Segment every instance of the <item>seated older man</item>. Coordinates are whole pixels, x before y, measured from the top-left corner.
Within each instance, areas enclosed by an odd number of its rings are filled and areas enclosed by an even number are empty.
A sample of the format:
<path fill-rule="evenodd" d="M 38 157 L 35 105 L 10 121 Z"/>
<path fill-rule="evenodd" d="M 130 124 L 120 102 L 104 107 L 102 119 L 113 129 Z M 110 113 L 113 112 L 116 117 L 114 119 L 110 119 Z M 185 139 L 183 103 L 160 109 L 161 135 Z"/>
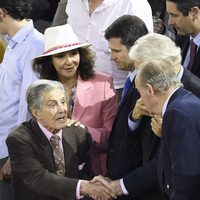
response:
<path fill-rule="evenodd" d="M 73 200 L 76 198 L 80 198 L 83 196 L 95 196 L 104 199 L 109 199 L 112 192 L 101 184 L 93 184 L 85 180 L 79 180 L 87 177 L 91 177 L 91 160 L 90 156 L 91 138 L 89 133 L 84 129 L 79 126 L 73 125 L 67 128 L 67 113 L 66 96 L 64 88 L 61 82 L 44 80 L 38 80 L 29 87 L 26 94 L 29 111 L 32 113 L 33 118 L 17 127 L 8 137 L 6 142 L 8 147 L 11 162 L 12 174 L 13 200 L 53 200 L 58 199 Z"/>

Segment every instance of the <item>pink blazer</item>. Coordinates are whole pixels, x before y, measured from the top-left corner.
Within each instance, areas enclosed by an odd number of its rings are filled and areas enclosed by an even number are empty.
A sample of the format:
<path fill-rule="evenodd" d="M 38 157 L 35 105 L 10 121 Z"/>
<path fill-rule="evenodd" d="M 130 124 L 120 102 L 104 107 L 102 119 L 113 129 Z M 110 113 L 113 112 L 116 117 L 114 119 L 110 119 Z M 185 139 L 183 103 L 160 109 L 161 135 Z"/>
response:
<path fill-rule="evenodd" d="M 111 131 L 112 126 L 117 110 L 117 100 L 115 92 L 113 85 L 112 77 L 105 74 L 96 71 L 94 77 L 84 82 L 80 77 L 78 78 L 76 94 L 74 107 L 72 115 L 72 118 L 79 121 L 87 127 L 92 137 L 93 141 L 93 168 L 95 175 L 101 174 L 105 175 L 106 169 L 106 154 L 108 142 L 109 135 Z"/>

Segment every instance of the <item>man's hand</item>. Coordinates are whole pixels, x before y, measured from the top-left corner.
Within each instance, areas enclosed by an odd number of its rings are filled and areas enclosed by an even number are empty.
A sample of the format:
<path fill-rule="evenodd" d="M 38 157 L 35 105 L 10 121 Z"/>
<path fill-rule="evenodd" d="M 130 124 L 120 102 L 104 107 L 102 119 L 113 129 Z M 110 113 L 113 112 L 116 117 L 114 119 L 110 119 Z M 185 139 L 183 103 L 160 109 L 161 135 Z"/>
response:
<path fill-rule="evenodd" d="M 161 137 L 162 121 L 162 116 L 156 115 L 153 117 L 152 117 L 151 121 L 151 125 L 152 129 L 156 136 L 157 135 L 159 137 Z"/>
<path fill-rule="evenodd" d="M 163 21 L 159 18 L 157 19 L 153 19 L 153 25 L 155 34 L 156 33 L 162 33 L 164 28 Z"/>
<path fill-rule="evenodd" d="M 95 183 L 98 182 L 102 183 L 104 185 L 111 190 L 114 195 L 115 195 L 114 198 L 118 198 L 116 197 L 119 196 L 123 195 L 123 192 L 120 185 L 120 181 L 119 180 L 113 181 L 107 177 L 104 177 L 100 175 L 101 176 L 97 176 L 92 179 L 91 182 Z"/>
<path fill-rule="evenodd" d="M 73 119 L 69 119 L 68 117 L 67 121 L 67 125 L 66 123 L 67 127 L 73 126 L 71 125 L 77 126 L 81 126 L 79 127 L 85 128 L 85 126 L 79 122 Z"/>
<path fill-rule="evenodd" d="M 95 181 L 93 182 L 87 181 L 82 179 L 80 189 L 80 194 L 85 196 L 89 196 L 96 200 L 110 200 L 114 198 L 116 198 L 116 196 L 111 189 L 107 188 L 105 185 L 100 182 Z"/>
<path fill-rule="evenodd" d="M 10 179 L 11 175 L 11 168 L 10 159 L 9 157 L 3 166 L 0 170 L 0 180 L 6 179 Z"/>
<path fill-rule="evenodd" d="M 147 116 L 151 116 L 149 112 L 148 113 L 147 108 L 143 103 L 142 105 L 141 99 L 138 99 L 132 112 L 132 116 L 131 116 L 133 120 L 137 120 L 141 119 L 144 115 Z"/>

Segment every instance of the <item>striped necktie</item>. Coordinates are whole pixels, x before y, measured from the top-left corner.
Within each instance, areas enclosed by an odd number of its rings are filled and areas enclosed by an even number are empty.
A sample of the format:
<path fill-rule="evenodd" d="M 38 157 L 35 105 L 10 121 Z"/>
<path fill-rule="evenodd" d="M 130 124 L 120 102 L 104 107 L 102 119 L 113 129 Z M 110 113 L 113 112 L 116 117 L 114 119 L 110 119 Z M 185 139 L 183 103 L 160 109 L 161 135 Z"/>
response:
<path fill-rule="evenodd" d="M 64 154 L 59 145 L 59 143 L 60 137 L 57 135 L 53 135 L 50 139 L 51 147 L 52 145 L 54 159 L 55 163 L 56 173 L 57 175 L 64 176 L 65 172 L 65 167 Z"/>
<path fill-rule="evenodd" d="M 194 42 L 192 38 L 190 41 L 190 60 L 187 67 L 190 71 L 191 69 L 195 59 L 196 49 L 197 51 L 197 46 Z"/>

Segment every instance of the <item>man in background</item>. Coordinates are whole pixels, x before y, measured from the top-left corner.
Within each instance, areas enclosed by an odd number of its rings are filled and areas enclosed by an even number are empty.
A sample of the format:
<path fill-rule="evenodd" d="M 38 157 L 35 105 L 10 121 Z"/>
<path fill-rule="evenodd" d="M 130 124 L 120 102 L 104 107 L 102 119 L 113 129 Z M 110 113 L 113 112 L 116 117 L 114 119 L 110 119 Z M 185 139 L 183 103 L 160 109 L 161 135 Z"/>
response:
<path fill-rule="evenodd" d="M 169 13 L 169 19 L 168 24 L 173 26 L 177 31 L 178 34 L 176 42 L 179 47 L 180 45 L 182 52 L 182 62 L 183 66 L 189 70 L 194 74 L 199 77 L 200 77 L 200 47 L 199 49 L 200 43 L 200 0 L 167 0 L 166 3 L 167 12 Z"/>
<path fill-rule="evenodd" d="M 68 22 L 72 27 L 76 34 L 77 34 L 81 43 L 86 41 L 92 44 L 93 49 L 96 54 L 96 59 L 95 63 L 96 69 L 109 75 L 113 77 L 114 84 L 117 94 L 119 100 L 120 100 L 123 87 L 128 74 L 126 71 L 120 71 L 116 66 L 114 62 L 110 60 L 110 55 L 109 51 L 108 44 L 104 37 L 105 31 L 110 24 L 114 21 L 121 16 L 126 14 L 133 15 L 138 17 L 144 21 L 149 31 L 153 33 L 153 28 L 152 15 L 151 8 L 147 0 L 90 0 L 86 0 L 82 1 L 78 0 L 68 0 L 66 10 L 68 17 Z"/>
<path fill-rule="evenodd" d="M 34 29 L 32 20 L 27 19 L 31 10 L 31 0 L 0 0 L 0 34 L 7 35 L 9 40 L 2 63 L 0 65 L 0 113 L 0 187 L 0 199 L 5 200 L 11 200 L 10 177 L 10 164 L 7 147 L 5 141 L 10 131 L 18 125 L 29 118 L 25 97 L 26 90 L 30 83 L 36 79 L 36 77 L 32 70 L 32 59 L 36 56 L 42 53 L 44 49 L 43 44 L 43 35 L 39 33 L 36 29 Z"/>

